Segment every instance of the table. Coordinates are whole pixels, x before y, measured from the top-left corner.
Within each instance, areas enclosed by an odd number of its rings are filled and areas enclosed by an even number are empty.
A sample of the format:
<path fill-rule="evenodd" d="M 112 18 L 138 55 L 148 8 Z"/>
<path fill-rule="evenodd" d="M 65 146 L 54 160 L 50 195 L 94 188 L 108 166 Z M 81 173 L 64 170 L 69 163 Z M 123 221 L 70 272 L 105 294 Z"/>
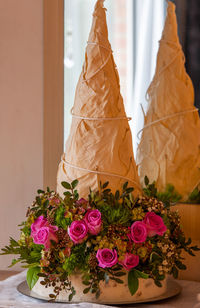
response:
<path fill-rule="evenodd" d="M 12 307 L 13 308 L 61 308 L 67 307 L 71 308 L 73 307 L 88 308 L 100 308 L 111 307 L 115 308 L 115 306 L 109 306 L 94 304 L 85 303 L 75 304 L 55 304 L 42 302 L 38 300 L 27 297 L 21 294 L 16 290 L 16 286 L 21 282 L 25 280 L 26 273 L 25 271 L 17 274 L 18 275 L 12 275 L 16 272 L 4 272 L 0 271 L 0 280 L 11 275 L 12 276 L 4 280 L 0 281 L 0 308 Z M 135 308 L 195 308 L 200 308 L 200 282 L 188 281 L 182 280 L 178 281 L 183 288 L 183 290 L 181 294 L 174 298 L 163 301 L 158 303 L 146 304 L 129 305 L 128 307 Z M 197 297 L 199 293 L 199 303 Z"/>

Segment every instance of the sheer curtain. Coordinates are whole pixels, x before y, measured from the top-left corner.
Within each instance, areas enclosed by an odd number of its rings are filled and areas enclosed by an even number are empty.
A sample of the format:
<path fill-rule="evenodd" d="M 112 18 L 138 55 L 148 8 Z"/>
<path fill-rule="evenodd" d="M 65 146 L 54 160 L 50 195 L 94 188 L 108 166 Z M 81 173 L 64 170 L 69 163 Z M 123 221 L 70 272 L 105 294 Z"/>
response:
<path fill-rule="evenodd" d="M 145 98 L 146 91 L 154 73 L 159 39 L 160 39 L 165 17 L 166 0 L 105 0 L 105 6 L 107 9 L 107 16 L 109 32 L 109 37 L 114 53 L 114 57 L 119 70 L 122 94 L 124 98 L 127 115 L 132 117 L 130 124 L 132 130 L 134 150 L 135 154 L 138 141 L 137 138 L 137 132 L 143 127 L 143 116 L 140 104 L 142 104 L 145 111 L 147 104 Z M 92 19 L 92 13 L 96 0 L 65 0 L 65 108 L 65 135 L 64 133 L 65 142 L 69 133 L 71 122 L 70 110 L 73 104 L 76 85 L 79 77 L 84 59 L 84 54 Z"/>
<path fill-rule="evenodd" d="M 154 74 L 156 63 L 156 57 L 163 27 L 165 18 L 167 1 L 163 0 L 130 0 L 127 10 L 133 14 L 128 13 L 129 20 L 127 21 L 128 27 L 127 35 L 130 37 L 128 49 L 129 53 L 128 59 L 131 59 L 132 63 L 129 69 L 129 78 L 127 86 L 128 99 L 126 108 L 128 115 L 132 117 L 130 124 L 132 131 L 133 138 L 134 154 L 136 154 L 137 145 L 139 141 L 137 134 L 139 130 L 143 127 L 144 119 L 143 110 L 146 111 L 147 107 L 146 92 Z"/>

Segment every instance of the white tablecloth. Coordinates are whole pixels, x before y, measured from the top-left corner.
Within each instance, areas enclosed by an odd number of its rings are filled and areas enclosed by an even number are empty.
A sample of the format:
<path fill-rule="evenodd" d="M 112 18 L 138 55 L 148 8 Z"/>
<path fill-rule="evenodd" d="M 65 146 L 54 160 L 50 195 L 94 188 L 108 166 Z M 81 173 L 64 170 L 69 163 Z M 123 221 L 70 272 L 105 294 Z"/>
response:
<path fill-rule="evenodd" d="M 16 288 L 19 283 L 25 280 L 26 272 L 23 272 L 0 282 L 0 308 L 10 307 L 15 308 L 33 308 L 31 307 L 40 308 L 60 308 L 67 307 L 72 308 L 76 307 L 85 308 L 97 308 L 112 307 L 103 305 L 85 303 L 77 304 L 58 304 L 46 303 L 23 295 L 18 292 Z M 182 293 L 176 297 L 158 303 L 133 305 L 129 305 L 128 307 L 137 308 L 195 308 L 200 308 L 200 282 L 186 281 L 181 280 L 177 282 L 183 287 Z M 199 302 L 197 301 L 199 296 Z"/>

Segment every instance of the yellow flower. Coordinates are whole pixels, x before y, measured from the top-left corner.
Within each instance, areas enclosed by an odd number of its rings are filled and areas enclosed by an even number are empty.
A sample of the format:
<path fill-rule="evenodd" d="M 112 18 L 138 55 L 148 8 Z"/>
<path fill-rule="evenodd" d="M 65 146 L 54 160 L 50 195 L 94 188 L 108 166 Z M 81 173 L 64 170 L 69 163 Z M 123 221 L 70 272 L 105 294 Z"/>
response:
<path fill-rule="evenodd" d="M 133 216 L 133 220 L 142 220 L 144 218 L 145 214 L 142 208 L 143 207 L 136 207 L 138 208 L 134 208 L 132 211 Z"/>
<path fill-rule="evenodd" d="M 115 244 L 111 243 L 109 245 L 109 249 L 113 249 L 114 245 Z"/>
<path fill-rule="evenodd" d="M 118 260 L 121 261 L 124 259 L 125 255 L 126 254 L 120 254 L 119 252 L 119 255 Z"/>
<path fill-rule="evenodd" d="M 21 232 L 20 236 L 20 240 L 18 242 L 19 245 L 22 246 L 26 244 L 26 237 L 24 233 L 25 232 Z"/>
<path fill-rule="evenodd" d="M 50 263 L 48 260 L 43 259 L 41 260 L 40 261 L 40 266 L 43 267 L 48 267 Z"/>
<path fill-rule="evenodd" d="M 137 249 L 137 254 L 142 258 L 144 258 L 146 256 L 148 249 L 145 247 L 141 247 Z"/>
<path fill-rule="evenodd" d="M 59 256 L 61 264 L 62 263 L 65 261 L 65 256 L 63 251 L 59 251 Z"/>
<path fill-rule="evenodd" d="M 33 225 L 31 224 L 34 223 L 35 219 L 33 215 L 32 214 L 28 217 L 27 222 L 27 224 L 29 225 Z"/>
<path fill-rule="evenodd" d="M 73 217 L 71 212 L 69 211 L 67 211 L 65 215 L 65 218 L 69 218 L 72 219 Z"/>

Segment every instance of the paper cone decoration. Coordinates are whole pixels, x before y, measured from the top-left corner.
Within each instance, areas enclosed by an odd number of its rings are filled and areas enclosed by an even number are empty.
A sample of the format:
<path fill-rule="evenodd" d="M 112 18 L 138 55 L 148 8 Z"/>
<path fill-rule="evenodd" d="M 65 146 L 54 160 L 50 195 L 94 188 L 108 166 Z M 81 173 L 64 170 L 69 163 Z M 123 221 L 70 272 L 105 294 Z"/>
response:
<path fill-rule="evenodd" d="M 57 191 L 62 194 L 63 190 L 60 182 L 65 181 L 70 182 L 75 179 L 79 179 L 79 184 L 78 188 L 80 196 L 87 197 L 89 192 L 89 186 L 92 189 L 99 189 L 99 183 L 109 181 L 109 187 L 114 191 L 117 189 L 121 190 L 123 183 L 128 181 L 130 185 L 135 187 L 135 194 L 140 190 L 140 186 L 133 154 L 131 133 L 120 92 L 119 79 L 115 65 L 110 44 L 108 40 L 108 34 L 105 10 L 102 0 L 98 0 L 95 7 L 92 26 L 87 45 L 85 57 L 85 62 L 77 86 L 74 105 L 72 112 L 73 116 L 70 135 L 66 143 L 66 149 L 59 167 L 57 178 Z"/>
<path fill-rule="evenodd" d="M 177 30 L 177 24 L 175 12 L 175 5 L 169 0 L 166 20 L 158 53 L 156 71 L 152 82 L 147 92 L 149 104 L 147 113 L 145 117 L 145 123 L 137 153 L 137 161 L 140 178 L 142 183 L 145 175 L 149 177 L 151 181 L 155 180 L 159 190 L 163 191 L 168 183 L 174 184 L 176 190 L 182 195 L 183 199 L 187 199 L 188 196 L 192 191 L 200 182 L 200 122 L 198 112 L 194 105 L 194 92 L 192 82 L 186 72 L 184 64 L 185 61 L 183 52 L 178 39 Z"/>

